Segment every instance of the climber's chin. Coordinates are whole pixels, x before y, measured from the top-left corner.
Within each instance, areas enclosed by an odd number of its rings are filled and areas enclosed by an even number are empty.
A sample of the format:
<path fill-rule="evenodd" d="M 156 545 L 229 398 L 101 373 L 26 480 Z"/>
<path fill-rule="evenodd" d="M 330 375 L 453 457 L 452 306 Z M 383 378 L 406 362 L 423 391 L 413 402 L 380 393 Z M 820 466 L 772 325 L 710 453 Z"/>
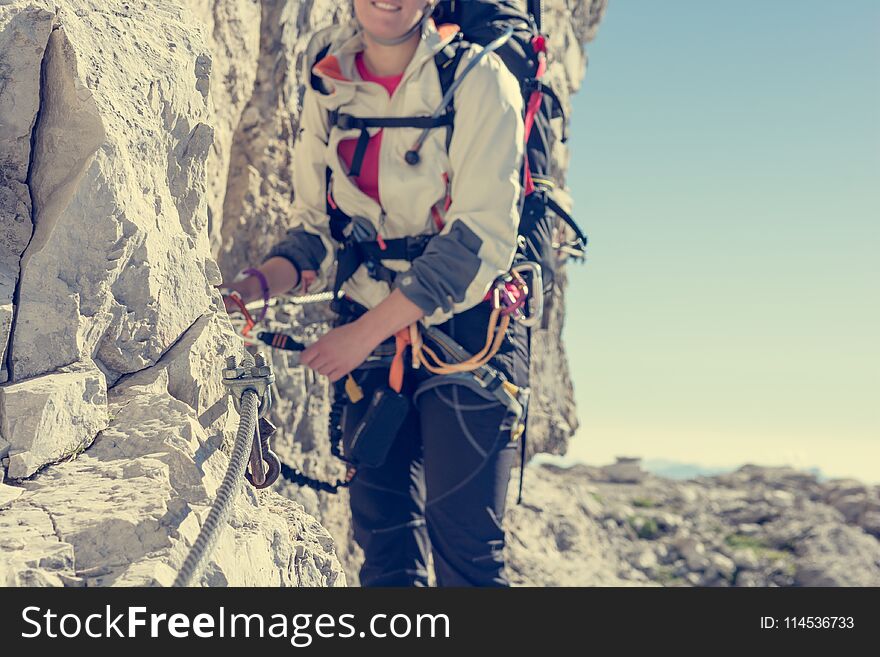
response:
<path fill-rule="evenodd" d="M 360 24 L 369 34 L 384 40 L 392 40 L 400 37 L 410 31 L 422 19 L 423 13 L 427 4 L 427 0 L 354 0 L 354 7 L 356 16 Z"/>

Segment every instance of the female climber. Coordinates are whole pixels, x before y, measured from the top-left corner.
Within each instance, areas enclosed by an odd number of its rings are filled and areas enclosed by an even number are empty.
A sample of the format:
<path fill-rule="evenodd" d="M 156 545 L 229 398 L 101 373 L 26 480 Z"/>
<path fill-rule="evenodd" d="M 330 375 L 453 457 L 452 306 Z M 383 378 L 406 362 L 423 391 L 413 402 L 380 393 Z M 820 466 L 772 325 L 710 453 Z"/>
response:
<path fill-rule="evenodd" d="M 382 463 L 360 468 L 349 489 L 354 538 L 364 550 L 361 586 L 427 586 L 429 554 L 439 586 L 505 586 L 503 513 L 521 423 L 497 389 L 514 396 L 528 385 L 528 330 L 518 322 L 499 322 L 499 296 L 516 292 L 509 282 L 517 246 L 524 140 L 523 101 L 518 81 L 496 56 L 468 46 L 455 64 L 459 73 L 473 63 L 444 108 L 440 71 L 454 49 L 458 31 L 455 25 L 437 26 L 431 17 L 436 0 L 354 0 L 354 20 L 316 33 L 306 53 L 306 86 L 299 130 L 293 152 L 294 202 L 290 230 L 249 277 L 226 285 L 246 303 L 276 295 L 339 289 L 337 326 L 302 352 L 301 363 L 334 381 L 336 394 L 344 397 L 343 452 L 369 448 L 355 443 L 383 432 L 362 429 L 376 390 L 392 389 L 410 402 L 398 415 L 377 413 L 392 431 Z M 454 354 L 432 340 L 428 327 L 458 342 L 465 365 L 456 368 Z"/>

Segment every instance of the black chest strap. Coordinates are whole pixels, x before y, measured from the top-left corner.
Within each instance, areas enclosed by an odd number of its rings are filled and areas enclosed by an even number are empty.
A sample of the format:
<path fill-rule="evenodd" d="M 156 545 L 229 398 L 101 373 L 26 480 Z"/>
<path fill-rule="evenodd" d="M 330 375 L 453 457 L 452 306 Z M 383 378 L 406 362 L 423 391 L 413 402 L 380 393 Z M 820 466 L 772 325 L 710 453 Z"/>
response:
<path fill-rule="evenodd" d="M 343 130 L 361 130 L 348 175 L 355 177 L 360 175 L 370 136 L 367 128 L 402 128 L 429 129 L 452 126 L 454 121 L 454 111 L 448 111 L 436 117 L 430 116 L 400 117 L 356 117 L 350 114 L 333 110 L 328 113 L 330 127 L 337 127 Z"/>

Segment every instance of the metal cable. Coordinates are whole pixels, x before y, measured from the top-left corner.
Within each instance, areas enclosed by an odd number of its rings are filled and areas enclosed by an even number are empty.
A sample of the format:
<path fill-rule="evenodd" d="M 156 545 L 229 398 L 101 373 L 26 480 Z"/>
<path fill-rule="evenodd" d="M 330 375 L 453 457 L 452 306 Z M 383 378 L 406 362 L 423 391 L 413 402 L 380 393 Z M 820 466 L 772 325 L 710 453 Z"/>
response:
<path fill-rule="evenodd" d="M 228 468 L 216 495 L 214 502 L 201 530 L 173 584 L 174 587 L 190 587 L 211 555 L 222 528 L 226 523 L 231 507 L 242 484 L 243 474 L 250 454 L 256 428 L 259 398 L 255 391 L 248 389 L 242 395 L 241 403 L 240 422 Z"/>
<path fill-rule="evenodd" d="M 280 295 L 272 299 L 268 303 L 269 307 L 285 305 L 286 304 L 299 305 L 303 305 L 333 301 L 336 295 L 331 291 L 297 296 L 289 295 Z M 248 311 L 262 309 L 263 305 L 263 301 L 258 301 L 247 304 Z"/>

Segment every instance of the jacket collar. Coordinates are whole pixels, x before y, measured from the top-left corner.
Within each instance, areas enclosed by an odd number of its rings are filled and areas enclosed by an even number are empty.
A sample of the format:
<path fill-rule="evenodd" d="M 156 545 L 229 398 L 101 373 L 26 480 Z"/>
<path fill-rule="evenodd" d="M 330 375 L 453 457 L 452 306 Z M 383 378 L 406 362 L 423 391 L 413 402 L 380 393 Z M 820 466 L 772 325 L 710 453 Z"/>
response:
<path fill-rule="evenodd" d="M 355 81 L 355 71 L 354 56 L 365 48 L 363 33 L 353 19 L 349 27 L 354 29 L 353 33 L 346 31 L 347 36 L 338 46 L 331 46 L 327 55 L 313 65 L 312 72 L 321 78 L 336 82 L 351 83 Z M 426 21 L 420 41 L 412 59 L 404 71 L 401 83 L 408 79 L 428 61 L 433 58 L 454 39 L 460 29 L 458 25 L 448 24 L 437 26 L 432 18 Z"/>

